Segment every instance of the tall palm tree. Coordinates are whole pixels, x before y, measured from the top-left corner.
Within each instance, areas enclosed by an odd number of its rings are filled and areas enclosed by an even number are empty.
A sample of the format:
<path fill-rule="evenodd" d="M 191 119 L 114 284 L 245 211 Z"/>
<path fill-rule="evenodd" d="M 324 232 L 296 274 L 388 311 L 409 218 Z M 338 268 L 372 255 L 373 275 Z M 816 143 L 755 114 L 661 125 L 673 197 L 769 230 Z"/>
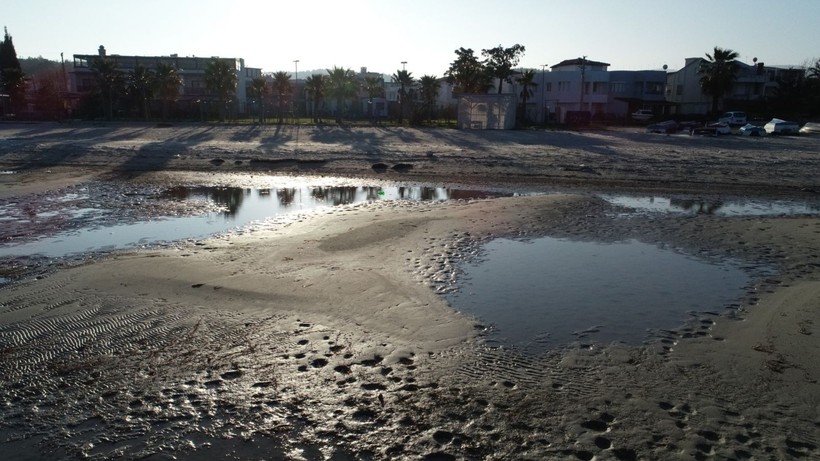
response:
<path fill-rule="evenodd" d="M 230 100 L 230 96 L 235 93 L 237 84 L 237 76 L 235 70 L 231 68 L 227 61 L 219 59 L 215 59 L 207 64 L 205 71 L 204 78 L 205 85 L 209 92 L 217 97 L 220 122 L 225 120 L 225 106 Z"/>
<path fill-rule="evenodd" d="M 118 96 L 122 94 L 125 88 L 125 81 L 123 73 L 117 67 L 117 63 L 113 60 L 105 58 L 97 58 L 91 63 L 90 67 L 94 74 L 98 89 L 103 99 L 105 118 L 110 121 L 113 117 L 113 111 L 114 103 Z"/>
<path fill-rule="evenodd" d="M 264 125 L 265 101 L 269 91 L 266 78 L 259 77 L 252 80 L 249 90 L 251 97 L 258 101 L 258 109 L 259 123 Z"/>
<path fill-rule="evenodd" d="M 376 77 L 365 77 L 363 89 L 368 95 L 368 104 L 369 108 L 368 112 L 372 122 L 374 118 L 373 99 L 375 98 L 384 97 L 385 92 L 384 89 L 384 82 L 382 78 Z"/>
<path fill-rule="evenodd" d="M 523 72 L 515 81 L 522 87 L 520 94 L 522 100 L 520 116 L 520 120 L 525 123 L 526 119 L 526 108 L 527 100 L 533 96 L 533 89 L 538 86 L 534 81 L 536 75 L 535 70 L 529 69 Z"/>
<path fill-rule="evenodd" d="M 336 123 L 342 124 L 342 115 L 344 107 L 346 101 L 353 98 L 357 95 L 358 87 L 355 77 L 355 73 L 350 69 L 346 69 L 334 66 L 332 69 L 328 69 L 329 85 L 329 89 L 335 100 L 336 104 Z"/>
<path fill-rule="evenodd" d="M 284 117 L 284 108 L 292 93 L 292 88 L 290 80 L 291 76 L 289 73 L 283 71 L 279 71 L 273 74 L 273 93 L 277 96 L 278 106 L 279 124 L 283 123 Z"/>
<path fill-rule="evenodd" d="M 412 77 L 412 73 L 405 70 L 396 70 L 398 71 L 391 76 L 392 82 L 400 84 L 399 97 L 399 103 L 400 107 L 398 124 L 402 124 L 406 107 L 405 103 L 408 102 L 408 90 L 414 85 L 414 78 Z"/>
<path fill-rule="evenodd" d="M 320 74 L 316 74 L 310 76 L 305 79 L 305 90 L 306 96 L 311 102 L 311 111 L 314 123 L 320 123 L 321 119 L 319 115 L 319 108 L 326 95 L 327 83 L 327 77 Z"/>
<path fill-rule="evenodd" d="M 701 76 L 700 81 L 700 85 L 703 92 L 712 97 L 712 113 L 718 112 L 718 103 L 720 98 L 729 92 L 737 76 L 739 69 L 739 65 L 736 60 L 740 55 L 733 50 L 714 47 L 713 55 L 705 54 L 708 60 L 703 60 L 698 69 L 698 74 Z"/>
<path fill-rule="evenodd" d="M 162 103 L 162 119 L 167 121 L 168 113 L 168 109 L 170 102 L 176 101 L 180 93 L 180 88 L 183 83 L 176 66 L 166 63 L 157 63 L 155 70 L 155 86 L 156 92 Z"/>
<path fill-rule="evenodd" d="M 436 76 L 430 75 L 425 75 L 420 78 L 421 96 L 427 110 L 428 118 L 428 125 L 431 121 L 433 112 L 441 85 L 440 81 Z"/>
<path fill-rule="evenodd" d="M 150 117 L 149 100 L 152 98 L 154 85 L 154 73 L 149 69 L 141 65 L 136 65 L 133 70 L 129 72 L 128 81 L 128 92 L 141 102 L 142 109 L 145 120 L 148 121 Z"/>

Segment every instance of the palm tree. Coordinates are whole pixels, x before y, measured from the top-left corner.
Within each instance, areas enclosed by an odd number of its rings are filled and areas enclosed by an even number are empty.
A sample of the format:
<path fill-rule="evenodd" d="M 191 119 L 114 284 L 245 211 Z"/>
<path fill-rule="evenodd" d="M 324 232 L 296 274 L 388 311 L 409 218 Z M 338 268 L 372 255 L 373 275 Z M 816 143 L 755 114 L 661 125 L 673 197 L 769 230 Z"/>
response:
<path fill-rule="evenodd" d="M 373 105 L 374 107 L 373 100 L 375 98 L 384 97 L 384 82 L 382 78 L 376 77 L 365 77 L 365 80 L 363 88 L 368 95 L 368 104 L 369 108 L 368 112 L 372 122 L 374 118 Z"/>
<path fill-rule="evenodd" d="M 317 74 L 307 77 L 305 80 L 305 90 L 306 96 L 311 102 L 311 111 L 314 123 L 320 123 L 319 108 L 324 99 L 327 85 L 327 77 L 321 74 Z"/>
<path fill-rule="evenodd" d="M 290 80 L 291 76 L 288 72 L 280 71 L 273 74 L 273 92 L 277 97 L 279 112 L 279 124 L 283 123 L 283 117 L 285 104 L 289 99 L 289 98 L 292 93 L 292 88 Z"/>
<path fill-rule="evenodd" d="M 91 63 L 90 67 L 94 74 L 98 89 L 103 99 L 105 118 L 110 121 L 113 116 L 113 108 L 116 97 L 122 93 L 124 89 L 125 80 L 122 72 L 118 70 L 117 64 L 114 60 L 103 58 L 97 58 Z"/>
<path fill-rule="evenodd" d="M 717 113 L 719 99 L 730 90 L 736 78 L 740 66 L 736 60 L 739 56 L 738 52 L 728 49 L 722 49 L 718 47 L 714 47 L 713 55 L 706 54 L 708 60 L 703 60 L 698 69 L 698 74 L 701 75 L 700 81 L 700 85 L 703 92 L 712 97 L 712 113 Z"/>
<path fill-rule="evenodd" d="M 225 105 L 230 101 L 230 96 L 235 93 L 237 84 L 237 76 L 235 72 L 228 63 L 227 61 L 219 59 L 215 59 L 207 64 L 205 71 L 204 78 L 205 85 L 209 92 L 217 97 L 220 122 L 224 120 Z"/>
<path fill-rule="evenodd" d="M 150 117 L 149 101 L 153 95 L 154 79 L 154 72 L 141 65 L 136 65 L 133 70 L 129 73 L 128 80 L 128 92 L 132 95 L 140 100 L 145 120 L 148 121 Z"/>
<path fill-rule="evenodd" d="M 441 85 L 441 83 L 436 76 L 429 75 L 425 75 L 420 78 L 421 93 L 422 99 L 427 109 L 428 119 L 428 124 L 431 122 L 433 110 L 435 107 L 436 102 Z"/>
<path fill-rule="evenodd" d="M 537 85 L 534 81 L 536 75 L 535 70 L 529 69 L 523 72 L 515 81 L 522 86 L 520 94 L 522 100 L 520 121 L 525 122 L 526 120 L 526 105 L 529 98 L 533 96 L 533 88 L 537 87 Z"/>
<path fill-rule="evenodd" d="M 182 84 L 182 79 L 176 67 L 170 64 L 164 63 L 157 63 L 155 71 L 155 85 L 156 91 L 162 103 L 162 119 L 167 121 L 168 111 L 168 107 L 171 101 L 176 101 L 180 93 L 180 88 Z"/>
<path fill-rule="evenodd" d="M 328 69 L 329 85 L 329 89 L 336 102 L 336 123 L 342 124 L 342 114 L 346 100 L 354 98 L 357 94 L 358 86 L 355 78 L 355 74 L 352 70 L 334 66 L 333 69 Z"/>
<path fill-rule="evenodd" d="M 264 101 L 268 94 L 269 90 L 266 79 L 262 77 L 259 77 L 252 80 L 249 90 L 251 97 L 257 100 L 259 108 L 258 110 L 259 122 L 260 124 L 264 124 L 264 116 L 265 108 Z"/>
<path fill-rule="evenodd" d="M 392 82 L 400 84 L 399 97 L 399 103 L 400 107 L 398 124 L 402 124 L 405 110 L 405 104 L 408 94 L 408 90 L 414 83 L 414 78 L 412 77 L 412 73 L 405 70 L 397 70 L 397 72 L 391 76 Z"/>

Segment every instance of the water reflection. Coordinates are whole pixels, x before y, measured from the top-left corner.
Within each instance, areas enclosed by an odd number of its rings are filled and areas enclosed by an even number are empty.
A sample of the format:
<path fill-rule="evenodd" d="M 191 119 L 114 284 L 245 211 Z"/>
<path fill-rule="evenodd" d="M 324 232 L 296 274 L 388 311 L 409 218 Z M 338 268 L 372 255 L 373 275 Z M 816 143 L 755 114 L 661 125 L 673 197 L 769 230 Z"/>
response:
<path fill-rule="evenodd" d="M 820 214 L 820 204 L 807 201 L 736 198 L 721 198 L 709 199 L 685 197 L 614 195 L 603 194 L 599 196 L 612 204 L 628 207 L 640 211 L 670 213 L 685 213 L 724 216 L 775 216 L 779 215 Z"/>
<path fill-rule="evenodd" d="M 382 200 L 434 200 L 482 198 L 514 195 L 504 192 L 458 190 L 446 188 L 395 186 L 382 187 L 374 186 L 303 186 L 297 187 L 259 189 L 232 187 L 175 187 L 167 189 L 153 198 L 160 203 L 152 204 L 153 209 L 163 209 L 162 201 L 172 201 L 192 204 L 190 210 L 206 210 L 190 216 L 153 216 L 145 221 L 130 223 L 125 215 L 116 225 L 100 226 L 96 221 L 99 216 L 105 215 L 109 217 L 115 212 L 124 213 L 116 207 L 109 209 L 100 208 L 106 203 L 94 197 L 85 197 L 100 207 L 87 209 L 72 222 L 60 228 L 73 230 L 54 233 L 41 229 L 38 235 L 36 229 L 26 235 L 27 239 L 17 236 L 12 244 L 0 245 L 0 256 L 20 256 L 39 255 L 58 257 L 77 253 L 124 248 L 192 238 L 203 238 L 275 217 L 319 208 Z M 0 222 L 8 216 L 15 218 L 26 211 L 0 207 Z M 72 215 L 60 212 L 61 219 L 72 219 Z M 29 219 L 30 227 L 37 225 L 35 221 Z M 50 226 L 52 230 L 58 226 Z"/>

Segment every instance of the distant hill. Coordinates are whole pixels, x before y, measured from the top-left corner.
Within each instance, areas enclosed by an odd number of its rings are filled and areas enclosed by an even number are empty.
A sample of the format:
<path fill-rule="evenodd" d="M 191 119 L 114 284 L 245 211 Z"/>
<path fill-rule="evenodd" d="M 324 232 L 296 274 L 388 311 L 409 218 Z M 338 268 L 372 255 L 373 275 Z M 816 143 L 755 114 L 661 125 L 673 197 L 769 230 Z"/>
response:
<path fill-rule="evenodd" d="M 30 57 L 26 58 L 18 58 L 24 75 L 29 76 L 35 75 L 39 73 L 52 70 L 56 70 L 61 68 L 61 63 L 57 61 L 53 61 L 42 57 Z"/>

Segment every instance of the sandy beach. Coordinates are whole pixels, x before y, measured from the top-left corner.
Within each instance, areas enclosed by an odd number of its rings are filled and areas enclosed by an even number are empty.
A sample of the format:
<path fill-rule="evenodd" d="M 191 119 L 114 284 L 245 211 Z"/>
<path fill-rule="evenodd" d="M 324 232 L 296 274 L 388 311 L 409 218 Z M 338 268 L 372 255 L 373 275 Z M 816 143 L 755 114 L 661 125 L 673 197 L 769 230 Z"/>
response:
<path fill-rule="evenodd" d="M 679 192 L 764 199 L 820 201 L 820 137 L 759 138 L 645 134 L 638 127 L 581 131 L 472 131 L 348 127 L 92 124 L 0 124 L 0 205 L 19 206 L 39 194 L 96 181 L 130 185 L 210 184 L 256 187 L 268 174 L 362 179 L 550 193 L 434 202 L 388 201 L 347 205 L 257 227 L 252 231 L 147 250 L 119 252 L 32 275 L 5 269 L 13 281 L 0 287 L 0 447 L 15 460 L 73 459 L 494 460 L 820 459 L 820 215 L 735 216 L 658 213 L 637 216 L 597 197 L 592 191 Z M 485 343 L 486 322 L 453 309 L 441 295 L 458 276 L 458 265 L 485 243 L 497 238 L 545 237 L 610 242 L 636 240 L 718 260 L 739 260 L 773 269 L 753 283 L 730 310 L 692 313 L 686 324 L 657 333 L 642 345 L 579 343 L 534 355 Z"/>

